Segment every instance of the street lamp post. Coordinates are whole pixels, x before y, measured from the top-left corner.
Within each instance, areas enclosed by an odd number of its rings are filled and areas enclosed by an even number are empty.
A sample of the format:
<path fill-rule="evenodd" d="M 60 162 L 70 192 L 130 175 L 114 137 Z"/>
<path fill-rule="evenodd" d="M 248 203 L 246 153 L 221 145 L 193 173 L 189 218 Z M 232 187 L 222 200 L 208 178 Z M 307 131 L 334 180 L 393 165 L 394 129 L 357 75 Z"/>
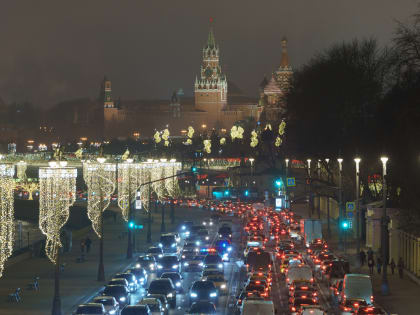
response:
<path fill-rule="evenodd" d="M 360 189 L 359 180 L 360 175 L 359 174 L 359 167 L 361 160 L 361 159 L 357 157 L 354 160 L 356 164 L 356 191 L 355 189 L 356 195 L 356 214 L 355 218 L 356 222 L 356 254 L 358 255 L 360 252 L 360 217 L 361 217 L 360 213 L 359 198 L 360 194 L 359 189 Z"/>
<path fill-rule="evenodd" d="M 312 193 L 311 180 L 311 159 L 307 159 L 308 167 L 308 171 L 309 189 L 309 216 L 311 219 L 313 212 Z"/>
<path fill-rule="evenodd" d="M 386 207 L 387 189 L 386 178 L 387 174 L 387 170 L 386 166 L 389 157 L 380 157 L 383 165 L 383 210 L 381 223 L 382 231 L 382 238 L 381 242 L 382 256 L 383 268 L 382 279 L 382 283 L 381 287 L 383 295 L 389 295 L 389 286 L 387 277 L 388 253 L 388 249 L 389 245 L 388 243 L 389 239 L 388 230 L 388 221 Z"/>
<path fill-rule="evenodd" d="M 340 247 L 341 249 L 345 248 L 345 245 L 343 241 L 343 236 L 344 232 L 342 229 L 342 224 L 344 220 L 344 216 L 342 196 L 342 166 L 343 160 L 342 158 L 338 158 L 337 160 L 339 164 L 339 223 L 339 227 L 338 225 L 339 231 L 339 241 Z"/>
<path fill-rule="evenodd" d="M 320 211 L 321 203 L 321 196 L 318 192 L 318 200 L 317 205 L 318 215 L 318 219 L 321 219 L 321 209 Z M 321 160 L 318 160 L 317 163 L 317 171 L 318 179 L 320 179 L 321 175 Z"/>
<path fill-rule="evenodd" d="M 285 168 L 286 166 L 285 173 L 286 178 L 285 195 L 285 201 L 286 207 L 290 207 L 290 205 L 288 205 L 289 201 L 287 181 L 288 175 L 289 161 L 290 160 L 286 158 L 285 161 Z"/>
<path fill-rule="evenodd" d="M 330 223 L 330 197 L 328 193 L 327 198 L 327 236 L 329 240 L 331 236 Z M 327 182 L 329 183 L 330 178 L 329 169 L 329 163 L 330 159 L 328 158 L 326 158 L 325 161 L 327 165 Z"/>

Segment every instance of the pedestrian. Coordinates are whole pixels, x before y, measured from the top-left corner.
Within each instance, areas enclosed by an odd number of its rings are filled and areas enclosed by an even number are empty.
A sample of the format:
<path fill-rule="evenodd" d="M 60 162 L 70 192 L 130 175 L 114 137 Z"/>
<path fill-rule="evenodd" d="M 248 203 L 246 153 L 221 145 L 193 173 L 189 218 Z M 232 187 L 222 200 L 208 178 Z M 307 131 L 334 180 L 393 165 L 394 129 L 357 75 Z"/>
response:
<path fill-rule="evenodd" d="M 382 264 L 382 260 L 379 256 L 377 259 L 377 273 L 380 274 L 381 274 Z"/>
<path fill-rule="evenodd" d="M 373 250 L 370 248 L 369 247 L 367 254 L 368 252 L 368 259 L 372 258 L 373 260 Z"/>
<path fill-rule="evenodd" d="M 81 260 L 83 261 L 85 257 L 85 241 L 83 238 L 80 243 L 81 255 Z"/>
<path fill-rule="evenodd" d="M 403 272 L 404 264 L 402 257 L 400 257 L 397 265 L 399 274 L 399 276 L 402 280 L 403 276 Z"/>
<path fill-rule="evenodd" d="M 90 238 L 88 237 L 90 236 L 87 236 L 85 241 L 86 247 L 86 253 L 89 253 L 90 251 L 91 246 L 92 242 Z"/>
<path fill-rule="evenodd" d="M 371 276 L 373 273 L 373 269 L 375 264 L 373 256 L 369 258 L 368 259 L 368 265 Z"/>
<path fill-rule="evenodd" d="M 394 275 L 394 273 L 396 265 L 394 260 L 392 257 L 390 265 L 391 269 L 392 275 Z"/>
<path fill-rule="evenodd" d="M 366 254 L 363 249 L 362 249 L 359 254 L 360 262 L 362 267 L 364 266 L 366 258 Z"/>

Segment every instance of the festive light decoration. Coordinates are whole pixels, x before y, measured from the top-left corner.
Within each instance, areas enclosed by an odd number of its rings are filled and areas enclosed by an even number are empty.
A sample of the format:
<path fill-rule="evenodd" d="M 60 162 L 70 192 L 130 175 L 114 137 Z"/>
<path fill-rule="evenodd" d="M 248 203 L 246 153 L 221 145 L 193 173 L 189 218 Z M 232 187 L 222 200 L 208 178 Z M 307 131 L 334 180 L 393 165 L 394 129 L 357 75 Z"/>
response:
<path fill-rule="evenodd" d="M 170 133 L 168 129 L 164 129 L 162 136 L 162 139 L 167 141 L 168 139 L 169 141 L 169 137 Z"/>
<path fill-rule="evenodd" d="M 140 198 L 142 202 L 142 206 L 144 210 L 149 211 L 149 193 L 150 195 L 152 189 L 150 184 L 145 184 L 147 185 L 142 185 L 140 188 Z M 141 183 L 146 183 L 151 181 L 151 170 L 153 167 L 153 162 L 145 162 L 147 163 L 142 163 L 141 168 L 140 177 L 141 175 Z"/>
<path fill-rule="evenodd" d="M 254 148 L 258 145 L 258 135 L 256 131 L 254 129 L 251 133 L 251 141 L 250 146 Z"/>
<path fill-rule="evenodd" d="M 130 152 L 128 148 L 127 148 L 123 155 L 122 155 L 121 159 L 124 161 L 125 161 L 129 158 L 130 154 Z"/>
<path fill-rule="evenodd" d="M 152 187 L 156 194 L 159 200 L 163 200 L 165 196 L 165 191 L 166 193 L 164 181 L 160 181 L 161 178 L 164 178 L 165 175 L 164 170 L 164 164 L 156 161 L 153 166 L 154 166 L 151 170 L 151 180 L 152 182 L 153 180 Z"/>
<path fill-rule="evenodd" d="M 272 130 L 272 128 L 271 124 L 266 124 L 265 128 L 263 129 L 265 130 L 269 130 L 267 129 Z"/>
<path fill-rule="evenodd" d="M 224 145 L 226 142 L 226 138 L 224 137 L 223 136 L 220 140 L 220 145 Z"/>
<path fill-rule="evenodd" d="M 27 163 L 23 161 L 19 161 L 16 165 L 17 174 L 17 178 L 22 181 L 27 179 L 26 178 Z"/>
<path fill-rule="evenodd" d="M 14 182 L 13 178 L 14 174 L 14 164 L 0 164 L 0 277 L 2 276 L 6 260 L 10 257 L 13 251 L 14 231 L 14 196 L 13 192 L 14 186 Z"/>
<path fill-rule="evenodd" d="M 168 177 L 173 176 L 170 178 L 165 180 L 165 187 L 167 192 L 169 196 L 173 197 L 177 197 L 179 195 L 180 191 L 180 190 L 177 177 L 175 176 L 179 170 L 181 170 L 182 165 L 178 162 L 175 161 L 177 160 L 171 160 L 167 165 L 165 168 L 165 177 Z"/>
<path fill-rule="evenodd" d="M 40 192 L 39 207 L 40 211 L 39 216 L 39 226 L 43 234 L 46 235 L 46 244 L 45 248 L 47 256 L 55 265 L 59 248 L 62 246 L 60 238 L 60 233 L 61 229 L 67 221 L 69 217 L 69 207 L 75 202 L 76 192 L 76 186 L 77 168 L 65 167 L 67 163 L 63 162 L 50 162 L 50 167 L 43 167 L 39 169 Z"/>
<path fill-rule="evenodd" d="M 280 136 L 277 136 L 276 140 L 275 141 L 275 146 L 278 147 L 282 144 L 282 140 Z"/>
<path fill-rule="evenodd" d="M 160 143 L 162 139 L 161 138 L 159 131 L 155 131 L 157 132 L 154 134 L 155 143 Z"/>
<path fill-rule="evenodd" d="M 204 149 L 206 153 L 210 154 L 211 152 L 211 140 L 205 140 L 203 141 L 204 147 Z"/>
<path fill-rule="evenodd" d="M 88 195 L 87 210 L 89 219 L 92 221 L 92 226 L 96 234 L 101 238 L 102 212 L 110 205 L 111 195 L 115 190 L 115 186 L 116 165 L 111 163 L 105 163 L 98 161 L 99 162 L 87 163 L 86 167 L 82 168 L 88 173 L 83 174 L 88 189 L 87 191 Z"/>
<path fill-rule="evenodd" d="M 231 137 L 233 141 L 235 138 L 242 139 L 243 137 L 244 129 L 240 126 L 233 126 L 231 129 Z"/>
<path fill-rule="evenodd" d="M 188 132 L 187 134 L 188 138 L 191 138 L 189 139 L 193 138 L 194 133 L 195 131 L 193 127 L 191 126 L 188 127 Z"/>
<path fill-rule="evenodd" d="M 138 163 L 132 163 L 132 159 L 127 159 L 127 161 L 118 165 L 118 205 L 122 211 L 122 215 L 124 220 L 128 221 L 130 208 L 129 207 L 132 200 L 136 191 L 140 185 L 140 167 Z"/>
<path fill-rule="evenodd" d="M 279 128 L 279 135 L 282 136 L 284 134 L 286 126 L 286 122 L 284 120 L 280 123 Z"/>
<path fill-rule="evenodd" d="M 192 145 L 192 139 L 187 139 L 186 142 L 183 142 L 184 145 Z"/>

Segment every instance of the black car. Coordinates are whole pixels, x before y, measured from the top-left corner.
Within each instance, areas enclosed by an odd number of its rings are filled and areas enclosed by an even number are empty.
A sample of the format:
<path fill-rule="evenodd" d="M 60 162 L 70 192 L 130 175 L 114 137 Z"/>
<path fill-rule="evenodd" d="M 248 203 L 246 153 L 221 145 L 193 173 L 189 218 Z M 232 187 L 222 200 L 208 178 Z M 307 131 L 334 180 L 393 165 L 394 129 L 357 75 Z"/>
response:
<path fill-rule="evenodd" d="M 165 295 L 170 305 L 173 310 L 176 306 L 176 290 L 171 279 L 154 279 L 150 284 L 147 292 L 149 297 L 150 294 L 161 294 Z"/>
<path fill-rule="evenodd" d="M 163 252 L 166 253 L 176 253 L 177 251 L 177 242 L 176 238 L 174 234 L 169 233 L 167 234 L 162 234 L 160 238 L 159 247 L 162 248 Z"/>
<path fill-rule="evenodd" d="M 75 313 L 74 314 L 76 315 L 81 314 L 85 315 L 86 314 L 101 314 L 105 315 L 106 313 L 105 309 L 103 305 L 104 304 L 96 303 L 89 303 L 85 304 L 79 305 Z"/>
<path fill-rule="evenodd" d="M 182 287 L 182 282 L 183 278 L 181 276 L 178 272 L 166 272 L 162 274 L 160 278 L 164 279 L 166 278 L 171 279 L 176 288 L 177 292 L 182 292 L 183 288 Z"/>
<path fill-rule="evenodd" d="M 189 311 L 190 314 L 215 314 L 216 312 L 216 308 L 214 303 L 206 301 L 201 301 L 197 302 L 194 302 L 191 307 Z"/>
<path fill-rule="evenodd" d="M 109 296 L 113 296 L 119 303 L 121 307 L 131 303 L 131 298 L 130 291 L 129 291 L 126 286 L 122 285 L 107 285 L 102 293 L 102 295 Z"/>
<path fill-rule="evenodd" d="M 135 264 L 135 268 L 144 268 L 150 273 L 155 272 L 157 267 L 156 264 L 156 259 L 151 255 L 144 255 L 138 257 L 136 262 Z"/>
<path fill-rule="evenodd" d="M 152 255 L 155 259 L 157 261 L 159 261 L 163 256 L 163 252 L 162 248 L 153 246 L 154 247 L 150 247 L 147 252 L 148 255 Z"/>
<path fill-rule="evenodd" d="M 133 274 L 136 278 L 139 285 L 144 286 L 147 284 L 148 275 L 147 271 L 143 268 L 133 268 L 129 269 L 125 272 Z"/>
<path fill-rule="evenodd" d="M 148 306 L 149 305 L 128 305 L 121 311 L 120 315 L 150 315 L 152 314 Z"/>
<path fill-rule="evenodd" d="M 122 278 L 126 279 L 129 285 L 130 292 L 135 292 L 138 290 L 139 286 L 136 276 L 131 273 L 127 272 L 123 272 L 125 273 L 118 273 L 113 277 L 116 278 Z"/>
<path fill-rule="evenodd" d="M 160 275 L 164 272 L 176 272 L 180 273 L 181 272 L 180 263 L 177 256 L 165 256 L 160 259 L 160 260 L 158 264 L 158 269 L 157 274 Z"/>
<path fill-rule="evenodd" d="M 224 267 L 223 262 L 223 261 L 220 255 L 216 254 L 210 254 L 206 255 L 203 262 L 205 268 L 211 267 L 215 269 L 223 270 Z"/>
<path fill-rule="evenodd" d="M 222 226 L 219 230 L 218 232 L 219 238 L 222 238 L 230 240 L 232 239 L 232 229 L 228 226 Z"/>
<path fill-rule="evenodd" d="M 218 296 L 217 289 L 212 281 L 205 281 L 199 280 L 201 281 L 195 281 L 192 286 L 190 290 L 190 305 L 195 302 L 200 301 L 208 301 L 212 302 L 217 305 L 218 303 Z"/>

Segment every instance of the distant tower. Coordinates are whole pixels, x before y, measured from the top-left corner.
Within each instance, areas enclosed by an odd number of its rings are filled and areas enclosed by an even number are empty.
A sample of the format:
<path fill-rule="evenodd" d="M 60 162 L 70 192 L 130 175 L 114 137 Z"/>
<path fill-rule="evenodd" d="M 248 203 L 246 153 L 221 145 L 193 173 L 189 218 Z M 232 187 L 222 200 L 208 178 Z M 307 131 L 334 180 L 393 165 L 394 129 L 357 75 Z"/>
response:
<path fill-rule="evenodd" d="M 115 106 L 115 104 L 112 98 L 112 88 L 111 81 L 106 78 L 108 77 L 105 76 L 103 81 L 101 90 L 102 96 L 102 98 L 101 96 L 104 106 L 104 108 L 114 108 Z"/>
<path fill-rule="evenodd" d="M 100 101 L 103 105 L 104 113 L 104 136 L 107 136 L 108 132 L 111 127 L 111 124 L 118 121 L 118 108 L 116 107 L 112 97 L 112 86 L 111 81 L 106 78 L 106 75 L 101 85 Z"/>
<path fill-rule="evenodd" d="M 203 49 L 203 57 L 199 79 L 196 77 L 194 89 L 195 97 L 195 105 L 196 109 L 205 111 L 218 117 L 219 112 L 225 108 L 227 103 L 227 81 L 226 77 L 222 72 L 219 63 L 219 48 L 216 44 L 212 25 L 211 24 L 207 42 Z"/>
<path fill-rule="evenodd" d="M 278 69 L 275 73 L 276 75 L 276 80 L 278 83 L 281 89 L 285 92 L 289 89 L 290 85 L 290 80 L 293 73 L 292 69 L 289 63 L 289 58 L 287 50 L 287 39 L 283 38 L 281 42 L 282 46 L 282 51 L 280 65 Z"/>

